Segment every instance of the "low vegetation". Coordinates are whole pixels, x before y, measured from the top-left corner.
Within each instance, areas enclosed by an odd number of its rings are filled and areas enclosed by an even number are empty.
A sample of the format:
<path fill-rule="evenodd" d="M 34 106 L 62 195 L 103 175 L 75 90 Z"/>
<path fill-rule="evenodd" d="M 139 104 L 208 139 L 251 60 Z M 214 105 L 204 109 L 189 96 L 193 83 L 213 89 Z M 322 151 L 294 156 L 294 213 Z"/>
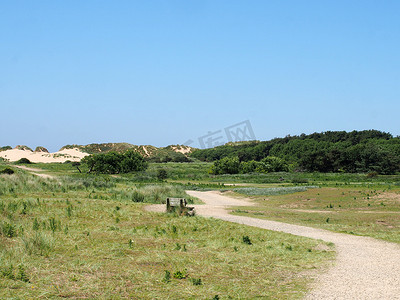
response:
<path fill-rule="evenodd" d="M 251 198 L 257 205 L 233 210 L 234 214 L 298 224 L 345 233 L 372 237 L 400 244 L 400 177 L 397 162 L 400 153 L 398 139 L 377 130 L 347 133 L 333 132 L 278 139 L 267 142 L 252 142 L 229 145 L 194 152 L 190 163 L 172 162 L 163 155 L 175 150 L 174 146 L 146 157 L 139 151 L 152 151 L 151 147 L 136 151 L 125 149 L 118 153 L 91 146 L 90 151 L 97 152 L 85 158 L 81 163 L 35 164 L 35 173 L 50 175 L 50 179 L 39 177 L 20 168 L 29 161 L 12 163 L 0 162 L 0 298 L 56 298 L 60 297 L 83 298 L 116 297 L 151 299 L 185 299 L 189 298 L 212 299 L 268 298 L 289 299 L 301 298 L 307 290 L 312 277 L 335 257 L 332 245 L 309 239 L 200 217 L 180 217 L 175 214 L 159 214 L 147 212 L 144 205 L 165 203 L 166 197 L 185 197 L 191 204 L 199 200 L 186 196 L 185 189 L 225 191 L 235 196 Z M 321 171 L 325 172 L 302 172 L 301 170 Z"/>
<path fill-rule="evenodd" d="M 120 297 L 148 299 L 163 298 L 181 299 L 190 298 L 210 299 L 241 298 L 299 298 L 306 292 L 310 276 L 334 257 L 333 249 L 318 241 L 199 217 L 179 217 L 173 214 L 157 214 L 144 211 L 142 202 L 161 203 L 166 195 L 180 197 L 186 195 L 181 185 L 162 183 L 145 184 L 132 182 L 127 178 L 116 178 L 106 175 L 63 175 L 53 179 L 44 179 L 19 170 L 14 175 L 3 175 L 0 185 L 0 298 L 37 298 L 41 297 L 104 298 Z"/>
<path fill-rule="evenodd" d="M 244 189 L 244 193 L 251 196 L 258 205 L 254 207 L 241 208 L 233 213 L 254 217 L 321 228 L 338 232 L 371 237 L 397 243 L 400 243 L 400 188 L 389 185 L 370 185 L 357 187 L 351 186 L 312 188 L 298 187 L 273 188 L 269 189 L 261 188 Z M 297 193 L 289 195 L 288 190 L 296 191 L 297 188 Z M 243 189 L 239 188 L 235 192 L 243 193 Z"/>

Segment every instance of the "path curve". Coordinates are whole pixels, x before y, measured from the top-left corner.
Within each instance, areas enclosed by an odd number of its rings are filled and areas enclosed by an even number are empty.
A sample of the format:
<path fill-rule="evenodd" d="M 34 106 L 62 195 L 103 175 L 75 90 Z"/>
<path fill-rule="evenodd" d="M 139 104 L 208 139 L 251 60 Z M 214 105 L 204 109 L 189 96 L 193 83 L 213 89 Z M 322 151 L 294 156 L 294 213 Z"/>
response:
<path fill-rule="evenodd" d="M 38 172 L 42 172 L 43 170 L 41 169 L 28 167 L 24 166 L 20 166 L 14 165 L 14 167 L 28 171 L 32 174 L 39 177 L 43 178 L 47 178 L 50 179 L 54 178 L 54 176 L 46 174 L 40 173 L 36 173 Z"/>
<path fill-rule="evenodd" d="M 337 259 L 335 265 L 317 279 L 312 290 L 304 299 L 400 299 L 400 245 L 370 238 L 337 233 L 315 228 L 241 216 L 230 215 L 225 208 L 236 206 L 249 206 L 254 204 L 247 200 L 237 199 L 227 196 L 215 191 L 202 192 L 196 191 L 187 191 L 188 194 L 203 201 L 206 205 L 195 205 L 197 215 L 216 218 L 231 222 L 312 238 L 334 243 L 337 251 Z M 148 206 L 151 211 L 161 211 L 165 206 Z"/>

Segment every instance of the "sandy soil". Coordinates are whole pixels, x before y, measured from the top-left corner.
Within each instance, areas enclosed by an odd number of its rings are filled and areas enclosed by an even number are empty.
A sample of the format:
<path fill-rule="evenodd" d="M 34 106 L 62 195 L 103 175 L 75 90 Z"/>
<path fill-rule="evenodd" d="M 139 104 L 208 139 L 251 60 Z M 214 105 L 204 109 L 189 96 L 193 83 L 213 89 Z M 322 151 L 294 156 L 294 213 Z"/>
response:
<path fill-rule="evenodd" d="M 54 153 L 40 152 L 36 152 L 28 150 L 13 149 L 0 152 L 0 157 L 1 157 L 12 162 L 17 161 L 22 158 L 28 158 L 31 162 L 40 163 L 51 163 L 58 162 L 62 163 L 68 160 L 73 161 L 80 161 L 81 159 L 89 154 L 80 151 L 80 150 L 76 148 L 74 149 L 65 149 Z"/>
<path fill-rule="evenodd" d="M 213 191 L 208 192 L 186 191 L 190 195 L 196 197 L 205 202 L 205 205 L 195 205 L 197 214 L 207 217 L 212 217 L 228 221 L 266 229 L 270 230 L 279 231 L 334 243 L 337 251 L 336 265 L 316 279 L 312 291 L 304 298 L 309 299 L 400 299 L 400 245 L 377 240 L 370 238 L 336 233 L 324 230 L 272 221 L 264 220 L 241 216 L 229 215 L 226 208 L 231 207 L 252 205 L 251 201 L 232 198 Z M 157 205 L 146 208 L 152 211 L 165 211 L 165 205 Z"/>
<path fill-rule="evenodd" d="M 19 168 L 30 172 L 31 174 L 44 178 L 54 178 L 54 176 L 46 174 L 41 173 L 37 173 L 44 171 L 41 169 L 33 168 L 24 166 L 20 166 L 14 165 L 13 167 Z"/>

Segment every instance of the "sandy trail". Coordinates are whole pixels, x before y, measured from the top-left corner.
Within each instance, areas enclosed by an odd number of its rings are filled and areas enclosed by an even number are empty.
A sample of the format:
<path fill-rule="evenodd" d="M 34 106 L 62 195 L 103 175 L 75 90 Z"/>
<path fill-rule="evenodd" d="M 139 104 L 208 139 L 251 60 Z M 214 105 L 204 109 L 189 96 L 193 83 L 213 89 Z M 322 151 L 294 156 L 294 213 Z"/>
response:
<path fill-rule="evenodd" d="M 37 173 L 37 172 L 41 172 L 44 170 L 40 169 L 34 168 L 23 166 L 22 165 L 20 166 L 14 165 L 14 167 L 22 169 L 28 171 L 32 174 L 38 176 L 42 178 L 54 178 L 54 176 L 46 174 L 41 173 Z"/>
<path fill-rule="evenodd" d="M 226 208 L 236 206 L 249 206 L 253 204 L 248 201 L 232 198 L 215 191 L 204 192 L 192 191 L 186 191 L 190 195 L 196 197 L 205 202 L 205 205 L 195 205 L 197 214 L 206 217 L 212 217 L 228 221 L 271 230 L 284 232 L 300 236 L 332 242 L 336 245 L 337 255 L 336 264 L 315 281 L 312 291 L 304 298 L 309 299 L 400 299 L 400 245 L 377 240 L 370 238 L 337 233 L 298 225 L 294 225 L 273 221 L 263 220 L 249 217 L 229 215 Z M 152 211 L 163 211 L 165 205 L 147 207 Z"/>

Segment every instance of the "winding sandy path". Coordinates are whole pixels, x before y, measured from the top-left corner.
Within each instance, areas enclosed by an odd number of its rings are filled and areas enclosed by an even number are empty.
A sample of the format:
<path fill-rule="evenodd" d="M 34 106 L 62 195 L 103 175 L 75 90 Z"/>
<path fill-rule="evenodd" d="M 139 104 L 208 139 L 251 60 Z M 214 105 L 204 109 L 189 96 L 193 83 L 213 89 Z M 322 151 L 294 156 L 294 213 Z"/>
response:
<path fill-rule="evenodd" d="M 34 168 L 23 166 L 22 165 L 20 166 L 14 165 L 14 167 L 22 169 L 28 171 L 32 174 L 36 176 L 38 176 L 42 178 L 54 178 L 54 176 L 46 174 L 41 173 L 37 173 L 37 172 L 41 172 L 44 170 L 40 169 Z"/>
<path fill-rule="evenodd" d="M 336 233 L 324 230 L 272 221 L 264 220 L 242 216 L 229 215 L 225 208 L 235 206 L 251 206 L 251 202 L 226 196 L 214 191 L 205 192 L 187 191 L 189 195 L 196 197 L 205 202 L 205 205 L 195 205 L 197 214 L 206 217 L 212 217 L 228 221 L 271 230 L 284 232 L 300 236 L 332 242 L 336 245 L 337 253 L 337 260 L 335 265 L 317 279 L 312 290 L 305 298 L 312 299 L 400 299 L 400 245 L 377 240 L 370 238 Z M 152 211 L 162 211 L 165 205 L 148 207 Z"/>

